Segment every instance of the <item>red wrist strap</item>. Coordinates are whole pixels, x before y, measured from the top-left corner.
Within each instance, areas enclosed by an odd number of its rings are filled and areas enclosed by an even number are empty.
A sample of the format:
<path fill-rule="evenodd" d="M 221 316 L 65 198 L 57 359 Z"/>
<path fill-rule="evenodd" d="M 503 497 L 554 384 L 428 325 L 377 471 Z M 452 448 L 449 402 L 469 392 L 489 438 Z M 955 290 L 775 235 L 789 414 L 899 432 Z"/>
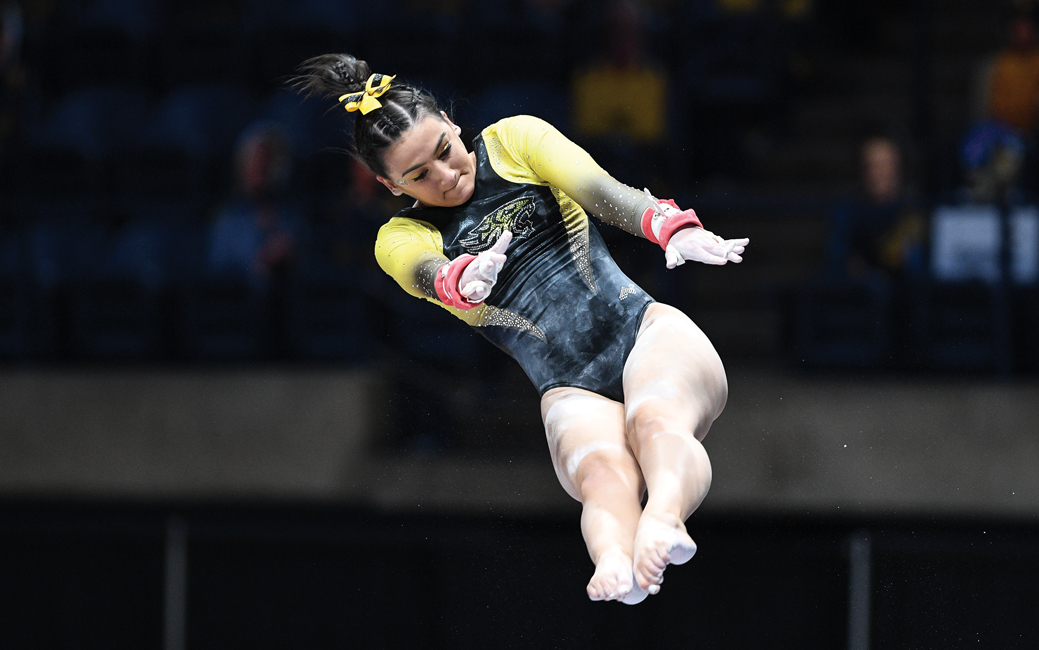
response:
<path fill-rule="evenodd" d="M 681 214 L 672 216 L 666 220 L 661 228 L 659 239 L 659 243 L 662 249 L 666 250 L 671 237 L 679 230 L 688 227 L 702 227 L 701 223 L 697 217 L 694 211 L 690 209 L 682 212 Z"/>
<path fill-rule="evenodd" d="M 694 210 L 681 210 L 677 205 L 672 199 L 657 201 L 661 204 L 666 204 L 677 210 L 681 211 L 666 218 L 660 229 L 659 237 L 654 235 L 652 227 L 653 218 L 659 211 L 655 208 L 647 208 L 642 216 L 641 223 L 642 230 L 647 239 L 660 245 L 665 251 L 670 239 L 676 231 L 688 226 L 703 227 Z"/>
<path fill-rule="evenodd" d="M 480 303 L 471 303 L 460 294 L 459 280 L 463 272 L 470 262 L 477 257 L 469 254 L 463 254 L 440 268 L 436 273 L 434 284 L 437 295 L 440 301 L 446 305 L 466 310 L 479 306 Z"/>

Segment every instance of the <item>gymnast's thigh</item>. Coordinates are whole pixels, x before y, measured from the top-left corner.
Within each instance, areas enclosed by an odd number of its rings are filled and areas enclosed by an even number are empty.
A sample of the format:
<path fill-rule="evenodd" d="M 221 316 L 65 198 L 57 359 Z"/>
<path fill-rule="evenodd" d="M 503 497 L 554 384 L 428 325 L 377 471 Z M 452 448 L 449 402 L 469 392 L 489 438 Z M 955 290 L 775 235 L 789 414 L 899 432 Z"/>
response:
<path fill-rule="evenodd" d="M 682 429 L 691 429 L 699 440 L 705 436 L 712 422 L 720 415 L 727 399 L 727 381 L 723 365 L 713 345 L 700 328 L 681 311 L 663 303 L 654 303 L 648 308 L 641 325 L 638 337 L 625 364 L 623 379 L 626 415 L 629 433 L 642 422 L 653 422 L 659 426 L 664 419 L 668 425 Z"/>
<path fill-rule="evenodd" d="M 641 483 L 641 474 L 627 441 L 623 405 L 606 397 L 584 389 L 572 387 L 557 387 L 546 392 L 541 399 L 541 410 L 551 457 L 558 479 L 568 494 L 578 501 L 582 501 L 578 487 L 582 461 L 592 457 L 598 460 L 604 460 L 626 475 L 635 477 Z"/>

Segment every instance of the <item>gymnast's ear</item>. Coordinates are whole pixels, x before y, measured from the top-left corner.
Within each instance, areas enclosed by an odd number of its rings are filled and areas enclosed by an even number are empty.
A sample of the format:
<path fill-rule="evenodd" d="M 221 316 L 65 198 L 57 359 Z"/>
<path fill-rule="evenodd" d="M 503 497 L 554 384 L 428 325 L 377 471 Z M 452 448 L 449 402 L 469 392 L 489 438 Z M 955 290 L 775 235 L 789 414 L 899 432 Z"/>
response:
<path fill-rule="evenodd" d="M 440 113 L 445 122 L 450 126 L 456 135 L 461 135 L 461 129 L 458 125 L 454 124 L 445 111 L 440 111 Z"/>
<path fill-rule="evenodd" d="M 389 180 L 381 176 L 376 175 L 376 179 L 388 189 L 389 189 L 392 194 L 396 196 L 401 196 L 403 192 L 396 184 Z"/>

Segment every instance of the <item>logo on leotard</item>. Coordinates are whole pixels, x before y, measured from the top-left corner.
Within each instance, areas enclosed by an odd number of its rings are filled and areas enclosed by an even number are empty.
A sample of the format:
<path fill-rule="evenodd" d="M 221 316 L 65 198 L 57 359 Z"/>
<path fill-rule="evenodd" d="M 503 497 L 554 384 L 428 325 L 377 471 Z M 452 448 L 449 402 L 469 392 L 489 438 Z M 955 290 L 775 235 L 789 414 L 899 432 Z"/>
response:
<path fill-rule="evenodd" d="M 630 285 L 620 288 L 620 294 L 619 299 L 624 300 L 627 296 L 636 294 L 637 292 L 634 284 L 628 284 Z"/>
<path fill-rule="evenodd" d="M 459 243 L 470 253 L 478 253 L 491 248 L 501 235 L 507 230 L 512 232 L 514 240 L 527 236 L 533 231 L 533 222 L 532 217 L 535 210 L 535 202 L 533 197 L 521 197 L 501 206 L 482 219 Z"/>

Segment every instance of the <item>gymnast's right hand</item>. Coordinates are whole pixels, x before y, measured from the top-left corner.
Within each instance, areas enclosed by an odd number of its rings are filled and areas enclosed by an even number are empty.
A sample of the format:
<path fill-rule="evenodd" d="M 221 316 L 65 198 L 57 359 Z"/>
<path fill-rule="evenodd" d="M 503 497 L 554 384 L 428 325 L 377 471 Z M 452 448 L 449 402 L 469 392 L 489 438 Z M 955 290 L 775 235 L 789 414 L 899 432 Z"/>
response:
<path fill-rule="evenodd" d="M 467 265 L 460 277 L 459 284 L 461 295 L 471 303 L 479 303 L 485 300 L 496 282 L 498 274 L 506 260 L 505 252 L 512 238 L 511 231 L 505 231 L 490 249 L 481 253 Z"/>

